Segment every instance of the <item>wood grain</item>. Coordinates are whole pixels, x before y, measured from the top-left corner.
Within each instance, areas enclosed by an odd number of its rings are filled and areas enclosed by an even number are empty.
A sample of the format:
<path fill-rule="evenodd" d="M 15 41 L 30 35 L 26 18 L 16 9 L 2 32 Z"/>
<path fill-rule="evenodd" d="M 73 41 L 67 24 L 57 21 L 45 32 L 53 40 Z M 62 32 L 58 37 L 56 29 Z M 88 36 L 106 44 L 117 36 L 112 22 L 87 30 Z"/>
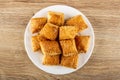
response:
<path fill-rule="evenodd" d="M 0 80 L 120 80 L 120 0 L 0 0 Z M 85 14 L 89 19 L 93 26 L 95 33 L 95 47 L 92 55 L 87 64 L 83 67 L 77 71 L 70 74 L 64 75 L 55 75 L 49 74 L 43 71 L 38 69 L 30 60 L 27 55 L 24 46 L 24 32 L 27 24 L 30 18 L 39 10 L 43 8 L 51 5 L 55 5 L 56 4 L 62 4 L 71 6 L 76 8 Z"/>

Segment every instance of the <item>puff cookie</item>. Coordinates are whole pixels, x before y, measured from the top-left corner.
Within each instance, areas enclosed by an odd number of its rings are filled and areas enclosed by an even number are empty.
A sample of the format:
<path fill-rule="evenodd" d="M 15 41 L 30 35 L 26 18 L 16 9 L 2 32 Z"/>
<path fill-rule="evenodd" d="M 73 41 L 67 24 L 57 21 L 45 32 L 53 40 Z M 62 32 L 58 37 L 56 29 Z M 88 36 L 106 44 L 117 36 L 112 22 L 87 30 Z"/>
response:
<path fill-rule="evenodd" d="M 75 37 L 76 45 L 78 52 L 86 53 L 88 49 L 90 41 L 90 36 L 77 36 Z"/>
<path fill-rule="evenodd" d="M 76 15 L 78 16 L 75 16 L 71 18 L 66 21 L 66 25 L 71 26 L 76 26 L 78 28 L 78 32 L 83 30 L 87 28 L 88 27 L 83 19 L 81 15 Z"/>
<path fill-rule="evenodd" d="M 75 40 L 73 39 L 69 40 L 61 40 L 60 43 L 62 49 L 63 55 L 64 56 L 69 56 L 73 55 L 78 54 L 78 52 L 75 44 Z"/>
<path fill-rule="evenodd" d="M 40 34 L 42 36 L 50 40 L 55 40 L 57 38 L 58 34 L 58 26 L 55 25 L 50 23 L 46 23 L 44 27 L 41 29 Z"/>
<path fill-rule="evenodd" d="M 43 28 L 47 21 L 47 18 L 43 17 L 39 18 L 32 18 L 31 21 L 31 32 L 34 33 L 38 32 L 39 31 Z"/>
<path fill-rule="evenodd" d="M 77 68 L 78 60 L 78 54 L 70 56 L 62 56 L 61 61 L 61 65 L 67 67 L 76 69 Z"/>
<path fill-rule="evenodd" d="M 60 56 L 61 55 L 53 55 L 55 56 L 48 55 L 44 55 L 42 62 L 43 65 L 58 65 L 60 62 L 60 58 L 59 60 Z"/>
<path fill-rule="evenodd" d="M 64 24 L 64 14 L 60 12 L 57 12 L 49 11 L 47 16 L 48 18 L 48 22 L 56 25 L 60 26 Z"/>
<path fill-rule="evenodd" d="M 39 41 L 38 40 L 38 36 L 36 35 L 37 36 L 32 36 L 31 42 L 32 44 L 32 48 L 34 52 L 39 50 L 40 48 Z"/>
<path fill-rule="evenodd" d="M 74 26 L 61 26 L 59 29 L 59 40 L 68 39 L 74 39 L 77 33 L 78 32 L 76 27 Z"/>
<path fill-rule="evenodd" d="M 44 55 L 56 55 L 61 54 L 60 46 L 59 45 L 57 41 L 41 41 L 40 44 L 41 48 L 41 52 L 42 51 Z"/>

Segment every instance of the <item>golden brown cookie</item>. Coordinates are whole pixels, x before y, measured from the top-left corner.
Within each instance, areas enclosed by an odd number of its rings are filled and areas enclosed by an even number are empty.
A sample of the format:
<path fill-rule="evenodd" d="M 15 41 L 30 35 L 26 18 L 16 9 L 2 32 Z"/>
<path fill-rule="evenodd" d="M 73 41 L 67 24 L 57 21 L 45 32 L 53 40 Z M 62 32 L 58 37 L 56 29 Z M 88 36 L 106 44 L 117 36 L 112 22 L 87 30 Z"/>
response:
<path fill-rule="evenodd" d="M 50 23 L 46 23 L 44 27 L 41 29 L 40 34 L 42 36 L 50 40 L 55 40 L 57 38 L 58 34 L 58 26 L 55 25 Z"/>
<path fill-rule="evenodd" d="M 43 58 L 42 64 L 45 65 L 59 65 L 60 61 L 60 55 L 52 55 L 54 56 L 48 55 L 44 55 Z"/>
<path fill-rule="evenodd" d="M 76 27 L 74 26 L 61 26 L 59 29 L 59 40 L 68 39 L 74 39 L 77 33 L 78 32 Z"/>
<path fill-rule="evenodd" d="M 81 15 L 76 15 L 78 16 L 75 16 L 71 18 L 66 21 L 66 25 L 71 26 L 76 26 L 78 28 L 78 32 L 83 30 L 87 28 L 88 27 L 83 19 Z"/>
<path fill-rule="evenodd" d="M 47 21 L 47 18 L 43 17 L 39 17 L 41 18 L 32 18 L 31 21 L 31 32 L 34 33 L 38 32 L 39 31 L 43 28 Z"/>
<path fill-rule="evenodd" d="M 38 40 L 38 36 L 36 35 L 37 36 L 32 36 L 31 42 L 32 44 L 32 48 L 34 52 L 39 50 L 40 48 L 39 41 Z"/>
<path fill-rule="evenodd" d="M 62 56 L 61 61 L 61 65 L 67 67 L 73 68 L 76 69 L 78 64 L 78 54 L 70 56 Z"/>
<path fill-rule="evenodd" d="M 60 26 L 64 24 L 64 14 L 60 12 L 56 12 L 50 11 L 48 13 L 48 22 L 56 25 Z"/>
<path fill-rule="evenodd" d="M 40 42 L 41 50 L 43 53 L 43 54 L 48 55 L 56 55 L 61 54 L 60 46 L 59 45 L 57 41 L 42 41 Z"/>
<path fill-rule="evenodd" d="M 86 53 L 88 49 L 90 41 L 90 36 L 77 36 L 75 37 L 76 45 L 78 52 Z"/>
<path fill-rule="evenodd" d="M 69 40 L 61 40 L 60 43 L 62 49 L 63 55 L 64 56 L 69 56 L 73 55 L 78 54 L 78 52 L 75 44 L 75 40 L 73 39 Z"/>

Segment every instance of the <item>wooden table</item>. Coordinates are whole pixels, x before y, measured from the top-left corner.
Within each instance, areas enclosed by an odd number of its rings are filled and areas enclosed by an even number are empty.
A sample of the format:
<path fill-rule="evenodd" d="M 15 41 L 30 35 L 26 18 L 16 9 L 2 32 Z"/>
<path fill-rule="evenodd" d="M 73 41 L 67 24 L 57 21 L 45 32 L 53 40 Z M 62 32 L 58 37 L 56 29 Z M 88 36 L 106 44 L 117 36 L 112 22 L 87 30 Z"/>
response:
<path fill-rule="evenodd" d="M 120 80 L 120 0 L 0 0 L 0 80 Z M 26 53 L 24 46 L 24 32 L 27 24 L 30 18 L 38 11 L 43 8 L 51 5 L 55 5 L 56 4 L 63 4 L 71 6 L 76 8 L 85 14 L 88 18 L 92 24 L 95 32 L 95 47 L 92 55 L 87 64 L 85 64 L 82 68 L 77 71 L 70 74 L 64 75 L 55 75 L 49 74 L 39 69 L 31 62 Z"/>

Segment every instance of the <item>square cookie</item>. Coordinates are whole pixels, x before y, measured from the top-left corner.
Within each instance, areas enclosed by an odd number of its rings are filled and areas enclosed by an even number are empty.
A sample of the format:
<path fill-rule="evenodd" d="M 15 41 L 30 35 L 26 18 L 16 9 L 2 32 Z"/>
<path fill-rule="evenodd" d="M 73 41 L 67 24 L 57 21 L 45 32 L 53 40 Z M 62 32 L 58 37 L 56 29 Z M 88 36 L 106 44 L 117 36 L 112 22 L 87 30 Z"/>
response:
<path fill-rule="evenodd" d="M 59 40 L 70 39 L 74 39 L 77 33 L 78 32 L 76 27 L 74 26 L 61 26 L 59 29 Z"/>
<path fill-rule="evenodd" d="M 64 14 L 60 12 L 56 12 L 50 11 L 48 13 L 48 22 L 56 25 L 60 26 L 64 24 Z"/>
<path fill-rule="evenodd" d="M 50 23 L 46 23 L 45 25 L 40 32 L 40 35 L 50 40 L 55 40 L 57 38 L 58 34 L 58 26 L 55 25 Z"/>
<path fill-rule="evenodd" d="M 67 67 L 76 69 L 78 64 L 78 54 L 70 56 L 62 56 L 61 61 L 61 65 Z"/>
<path fill-rule="evenodd" d="M 90 36 L 77 36 L 75 37 L 76 45 L 78 52 L 86 53 L 89 47 L 90 40 Z"/>
<path fill-rule="evenodd" d="M 34 36 L 33 35 L 31 41 L 32 45 L 32 49 L 34 52 L 39 50 L 40 48 L 39 42 L 38 39 L 38 35 Z"/>
<path fill-rule="evenodd" d="M 64 56 L 69 56 L 73 55 L 78 54 L 78 52 L 75 44 L 75 40 L 73 39 L 69 40 L 61 40 L 60 43 L 62 49 L 63 55 Z"/>
<path fill-rule="evenodd" d="M 71 26 L 76 26 L 78 28 L 78 32 L 83 30 L 87 28 L 88 28 L 88 27 L 83 19 L 81 15 L 76 15 L 78 16 L 75 16 L 71 18 L 66 21 L 66 25 Z"/>
<path fill-rule="evenodd" d="M 60 61 L 60 55 L 52 55 L 54 56 L 48 55 L 44 55 L 43 58 L 42 64 L 45 65 L 59 65 Z"/>
<path fill-rule="evenodd" d="M 39 31 L 43 28 L 47 21 L 47 18 L 43 17 L 39 17 L 41 18 L 32 18 L 31 21 L 31 32 L 34 33 L 38 32 Z"/>
<path fill-rule="evenodd" d="M 44 55 L 56 55 L 61 54 L 60 46 L 59 45 L 57 41 L 41 41 L 40 44 L 41 48 L 41 52 L 42 51 Z"/>

